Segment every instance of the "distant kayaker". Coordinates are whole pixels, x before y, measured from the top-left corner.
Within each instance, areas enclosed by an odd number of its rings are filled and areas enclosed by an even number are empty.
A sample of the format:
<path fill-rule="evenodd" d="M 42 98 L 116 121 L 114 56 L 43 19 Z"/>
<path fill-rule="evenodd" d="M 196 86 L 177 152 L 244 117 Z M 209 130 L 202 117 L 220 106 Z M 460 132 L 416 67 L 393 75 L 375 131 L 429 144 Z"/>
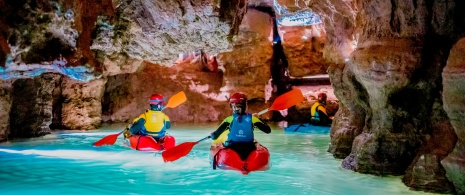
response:
<path fill-rule="evenodd" d="M 331 124 L 333 122 L 332 121 L 329 117 L 326 110 L 326 104 L 327 96 L 325 93 L 322 93 L 318 94 L 318 101 L 313 104 L 311 108 L 311 124 L 314 125 L 326 126 Z"/>
<path fill-rule="evenodd" d="M 266 133 L 271 133 L 271 128 L 267 124 L 263 122 L 258 118 L 249 113 L 246 113 L 247 102 L 247 98 L 245 94 L 239 92 L 231 95 L 229 102 L 233 113 L 232 116 L 225 118 L 217 129 L 212 134 L 211 132 L 211 137 L 214 141 L 214 143 L 221 144 L 226 148 L 229 148 L 233 150 L 238 153 L 241 159 L 246 159 L 250 153 L 256 149 L 256 143 L 255 143 L 253 130 L 257 128 Z"/>
<path fill-rule="evenodd" d="M 165 103 L 166 99 L 162 95 L 158 94 L 152 94 L 149 101 L 150 109 L 141 114 L 138 118 L 134 119 L 133 123 L 129 127 L 129 132 L 133 135 L 149 135 L 153 137 L 157 142 L 163 139 L 165 135 L 167 129 L 171 128 L 170 120 L 168 116 L 161 111 L 165 108 Z"/>

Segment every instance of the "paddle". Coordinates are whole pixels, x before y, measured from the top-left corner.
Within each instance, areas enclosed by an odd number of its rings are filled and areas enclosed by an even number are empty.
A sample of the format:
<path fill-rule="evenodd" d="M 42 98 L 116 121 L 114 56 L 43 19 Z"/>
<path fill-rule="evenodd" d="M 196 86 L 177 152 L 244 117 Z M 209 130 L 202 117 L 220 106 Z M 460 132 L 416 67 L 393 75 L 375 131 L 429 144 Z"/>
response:
<path fill-rule="evenodd" d="M 206 137 L 199 140 L 195 142 L 185 142 L 178 145 L 174 147 L 169 149 L 162 152 L 162 155 L 164 162 L 171 162 L 176 160 L 187 155 L 192 149 L 195 145 L 203 141 L 207 140 L 211 138 L 210 135 Z"/>
<path fill-rule="evenodd" d="M 258 115 L 261 115 L 269 111 L 274 110 L 283 110 L 293 106 L 296 105 L 300 104 L 304 99 L 304 97 L 300 89 L 296 88 L 295 88 L 290 91 L 283 94 L 277 97 L 270 108 L 263 110 L 258 113 Z"/>
<path fill-rule="evenodd" d="M 168 101 L 167 105 L 162 109 L 169 108 L 174 108 L 185 102 L 187 99 L 185 93 L 182 91 L 181 91 L 171 97 Z M 116 141 L 118 136 L 124 132 L 124 130 L 117 134 L 113 134 L 106 136 L 93 144 L 93 146 L 97 146 L 97 147 L 105 145 L 113 145 Z"/>
<path fill-rule="evenodd" d="M 299 104 L 304 100 L 301 90 L 296 88 L 276 98 L 274 102 L 270 108 L 260 112 L 257 114 L 259 115 L 263 114 L 270 110 L 279 110 L 286 109 L 290 107 Z M 197 144 L 210 138 L 210 136 L 206 136 L 208 137 L 203 138 L 198 141 L 194 142 L 185 142 L 162 152 L 162 155 L 164 162 L 171 162 L 176 160 L 187 155 L 193 148 Z"/>

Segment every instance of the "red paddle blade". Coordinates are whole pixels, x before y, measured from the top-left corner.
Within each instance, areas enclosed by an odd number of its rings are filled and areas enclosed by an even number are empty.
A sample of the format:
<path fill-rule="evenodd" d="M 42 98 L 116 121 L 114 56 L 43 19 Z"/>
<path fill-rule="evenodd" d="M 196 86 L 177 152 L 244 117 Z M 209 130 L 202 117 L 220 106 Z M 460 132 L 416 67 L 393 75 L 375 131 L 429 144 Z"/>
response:
<path fill-rule="evenodd" d="M 162 155 L 164 162 L 171 162 L 176 160 L 187 155 L 198 142 L 185 142 L 183 143 L 178 145 L 163 152 L 162 151 Z"/>
<path fill-rule="evenodd" d="M 290 91 L 281 95 L 275 99 L 275 100 L 269 110 L 283 110 L 288 108 L 292 106 L 300 104 L 304 99 L 304 97 L 300 89 L 296 88 L 295 88 Z"/>
<path fill-rule="evenodd" d="M 109 135 L 94 143 L 93 145 L 96 146 L 108 145 L 112 145 L 116 142 L 117 138 L 120 135 L 118 134 L 111 134 L 113 135 Z"/>
<path fill-rule="evenodd" d="M 180 92 L 179 92 L 173 96 L 169 99 L 167 105 L 164 107 L 169 108 L 174 108 L 183 103 L 187 100 L 185 93 L 182 91 Z"/>

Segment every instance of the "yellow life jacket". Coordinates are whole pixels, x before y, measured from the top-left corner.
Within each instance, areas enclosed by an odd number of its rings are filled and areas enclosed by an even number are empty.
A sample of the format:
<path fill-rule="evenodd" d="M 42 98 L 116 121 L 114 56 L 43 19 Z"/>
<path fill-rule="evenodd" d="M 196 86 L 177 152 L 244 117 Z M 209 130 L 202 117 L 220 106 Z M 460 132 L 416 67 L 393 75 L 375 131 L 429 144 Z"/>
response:
<path fill-rule="evenodd" d="M 317 116 L 317 109 L 321 111 L 327 115 L 326 109 L 324 105 L 323 105 L 318 102 L 316 102 L 312 105 L 311 110 L 311 116 L 313 117 Z"/>
<path fill-rule="evenodd" d="M 147 110 L 147 111 L 134 120 L 134 122 L 138 121 L 140 118 L 144 118 L 146 122 L 145 123 L 144 125 L 149 136 L 157 136 L 161 133 L 165 134 L 164 133 L 165 129 L 165 122 L 166 122 L 170 121 L 169 117 L 161 111 L 159 111 Z"/>
<path fill-rule="evenodd" d="M 225 131 L 215 140 L 213 140 L 212 145 L 220 145 L 226 142 L 228 138 L 228 136 L 230 132 L 231 131 L 227 130 Z"/>

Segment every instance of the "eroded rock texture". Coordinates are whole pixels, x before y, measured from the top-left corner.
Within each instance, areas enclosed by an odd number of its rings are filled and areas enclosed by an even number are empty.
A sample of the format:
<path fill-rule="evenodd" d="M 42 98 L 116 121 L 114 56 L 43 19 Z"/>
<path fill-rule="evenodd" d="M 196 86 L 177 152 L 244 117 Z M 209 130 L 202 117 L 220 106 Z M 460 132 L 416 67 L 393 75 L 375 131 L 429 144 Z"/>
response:
<path fill-rule="evenodd" d="M 163 95 L 167 100 L 178 92 L 183 91 L 186 93 L 187 101 L 175 108 L 168 108 L 164 111 L 170 118 L 173 123 L 182 122 L 208 122 L 221 120 L 229 114 L 219 111 L 228 109 L 227 105 L 224 101 L 220 102 L 216 100 L 216 93 L 221 86 L 222 80 L 222 73 L 218 72 L 214 73 L 210 72 L 180 71 L 153 64 L 147 64 L 143 72 L 132 74 L 119 75 L 109 78 L 105 88 L 103 103 L 103 122 L 133 122 L 131 121 L 149 108 L 149 98 L 151 94 L 158 93 Z M 198 68 L 194 65 L 193 69 Z"/>
<path fill-rule="evenodd" d="M 12 98 L 11 100 L 12 87 L 12 83 L 13 82 L 9 81 L 0 80 L 0 142 L 6 141 L 8 139 L 8 135 L 10 130 L 10 120 L 9 122 L 10 116 L 11 104 Z"/>
<path fill-rule="evenodd" d="M 22 138 L 36 137 L 50 133 L 50 126 L 52 122 L 52 114 L 53 103 L 58 99 L 60 94 L 56 93 L 56 90 L 61 90 L 60 87 L 62 76 L 58 74 L 48 73 L 31 79 L 19 79 L 14 81 L 12 85 L 11 101 L 10 126 L 10 131 L 8 136 L 13 138 L 17 137 Z"/>
<path fill-rule="evenodd" d="M 268 38 L 272 28 L 272 22 L 270 16 L 266 13 L 261 12 L 252 9 L 246 14 L 243 22 L 240 27 L 240 31 L 236 40 L 232 51 L 223 53 L 219 56 L 219 60 L 225 69 L 223 90 L 228 91 L 241 91 L 247 94 L 249 99 L 253 99 L 258 98 L 264 100 L 265 94 L 265 86 L 271 77 L 270 66 L 272 54 L 272 45 Z"/>
<path fill-rule="evenodd" d="M 313 5 L 325 18 L 327 33 L 327 49 L 334 47 L 337 54 L 332 56 L 324 55 L 329 60 L 337 63 L 330 68 L 330 74 L 336 95 L 341 102 L 340 107 L 331 131 L 331 150 L 335 157 L 344 158 L 342 166 L 362 173 L 404 175 L 403 183 L 415 189 L 439 192 L 454 192 L 464 182 L 457 177 L 452 177 L 457 171 L 445 170 L 440 162 L 456 147 L 457 133 L 443 108 L 441 73 L 446 64 L 449 51 L 458 37 L 463 36 L 463 29 L 458 27 L 465 17 L 459 10 L 463 3 L 456 1 L 435 1 L 431 2 L 419 1 L 346 1 L 342 3 L 327 1 L 323 3 L 316 1 Z M 349 39 L 344 37 L 355 37 L 356 50 L 351 53 L 345 64 L 340 57 L 344 55 L 343 45 L 335 46 L 332 40 L 340 39 L 339 43 L 349 43 Z M 340 19 L 341 23 L 328 24 L 335 15 Z M 333 7 L 342 14 L 334 14 Z M 346 24 L 344 28 L 337 28 L 342 24 Z M 331 36 L 337 32 L 339 36 Z"/>
<path fill-rule="evenodd" d="M 25 0 L 16 1 L 8 0 L 1 0 L 1 8 L 2 16 L 0 19 L 2 40 L 7 40 L 2 45 L 2 53 L 6 54 L 6 61 L 2 61 L 2 66 L 7 68 L 22 65 L 51 65 L 55 59 L 64 58 L 67 60 L 67 66 L 81 66 L 87 64 L 94 67 L 97 75 L 101 70 L 101 64 L 94 57 L 89 46 L 92 44 L 92 33 L 94 30 L 96 20 L 99 15 L 113 15 L 113 5 L 110 0 L 106 0 L 97 2 L 87 1 L 47 1 Z M 29 72 L 35 72 L 39 68 L 31 68 Z M 14 72 L 14 67 L 7 72 Z M 12 77 L 18 77 L 13 73 Z"/>
<path fill-rule="evenodd" d="M 102 120 L 102 99 L 105 88 L 106 79 L 99 79 L 88 82 L 80 82 L 67 77 L 64 77 L 62 85 L 62 116 L 61 114 L 63 128 L 68 129 L 85 129 L 83 130 L 95 129 L 99 127 Z"/>
<path fill-rule="evenodd" d="M 293 26 L 291 27 L 283 26 L 278 29 L 281 32 L 282 42 L 285 54 L 289 64 L 289 76 L 298 77 L 312 75 L 323 74 L 327 74 L 327 64 L 323 58 L 323 51 L 326 35 L 323 24 L 314 24 L 316 25 L 304 26 Z"/>
<path fill-rule="evenodd" d="M 0 4 L 2 14 L 0 18 L 0 51 L 2 72 L 12 78 L 32 77 L 43 72 L 56 72 L 73 76 L 77 79 L 87 81 L 105 75 L 113 75 L 134 72 L 142 64 L 142 60 L 167 66 L 171 66 L 180 53 L 191 52 L 200 49 L 214 54 L 230 50 L 232 37 L 237 34 L 239 26 L 246 11 L 247 2 L 243 0 L 214 1 L 204 0 L 157 1 L 153 0 L 130 1 L 122 0 L 115 1 L 105 0 L 96 2 L 90 1 L 2 0 Z M 81 66 L 85 69 L 71 70 L 78 73 L 71 73 L 65 68 Z M 18 68 L 23 69 L 19 76 Z"/>
<path fill-rule="evenodd" d="M 228 50 L 230 46 L 227 37 L 230 31 L 230 25 L 226 22 L 221 21 L 219 8 L 209 0 L 181 1 L 155 1 L 151 0 L 133 1 L 122 0 L 117 2 L 119 6 L 116 8 L 117 18 L 115 23 L 111 22 L 110 18 L 100 17 L 97 24 L 97 36 L 92 45 L 92 49 L 103 52 L 109 56 L 124 53 L 133 58 L 143 59 L 153 63 L 161 64 L 169 66 L 173 64 L 179 54 L 185 52 L 191 52 L 199 49 L 203 49 L 208 53 L 217 53 Z M 128 64 L 119 62 L 119 66 L 124 66 Z M 232 6 L 238 1 L 229 1 Z M 235 9 L 227 9 L 234 13 Z M 111 60 L 111 57 L 107 57 L 106 61 Z M 232 21 L 233 18 L 226 17 Z"/>
<path fill-rule="evenodd" d="M 444 108 L 457 135 L 458 139 L 453 150 L 446 158 L 441 161 L 447 172 L 447 176 L 454 184 L 459 195 L 460 194 L 465 194 L 465 95 L 465 50 L 465 39 L 463 38 L 454 45 L 451 51 L 445 68 L 442 74 L 443 78 L 442 82 L 444 87 L 442 95 L 444 104 Z"/>

